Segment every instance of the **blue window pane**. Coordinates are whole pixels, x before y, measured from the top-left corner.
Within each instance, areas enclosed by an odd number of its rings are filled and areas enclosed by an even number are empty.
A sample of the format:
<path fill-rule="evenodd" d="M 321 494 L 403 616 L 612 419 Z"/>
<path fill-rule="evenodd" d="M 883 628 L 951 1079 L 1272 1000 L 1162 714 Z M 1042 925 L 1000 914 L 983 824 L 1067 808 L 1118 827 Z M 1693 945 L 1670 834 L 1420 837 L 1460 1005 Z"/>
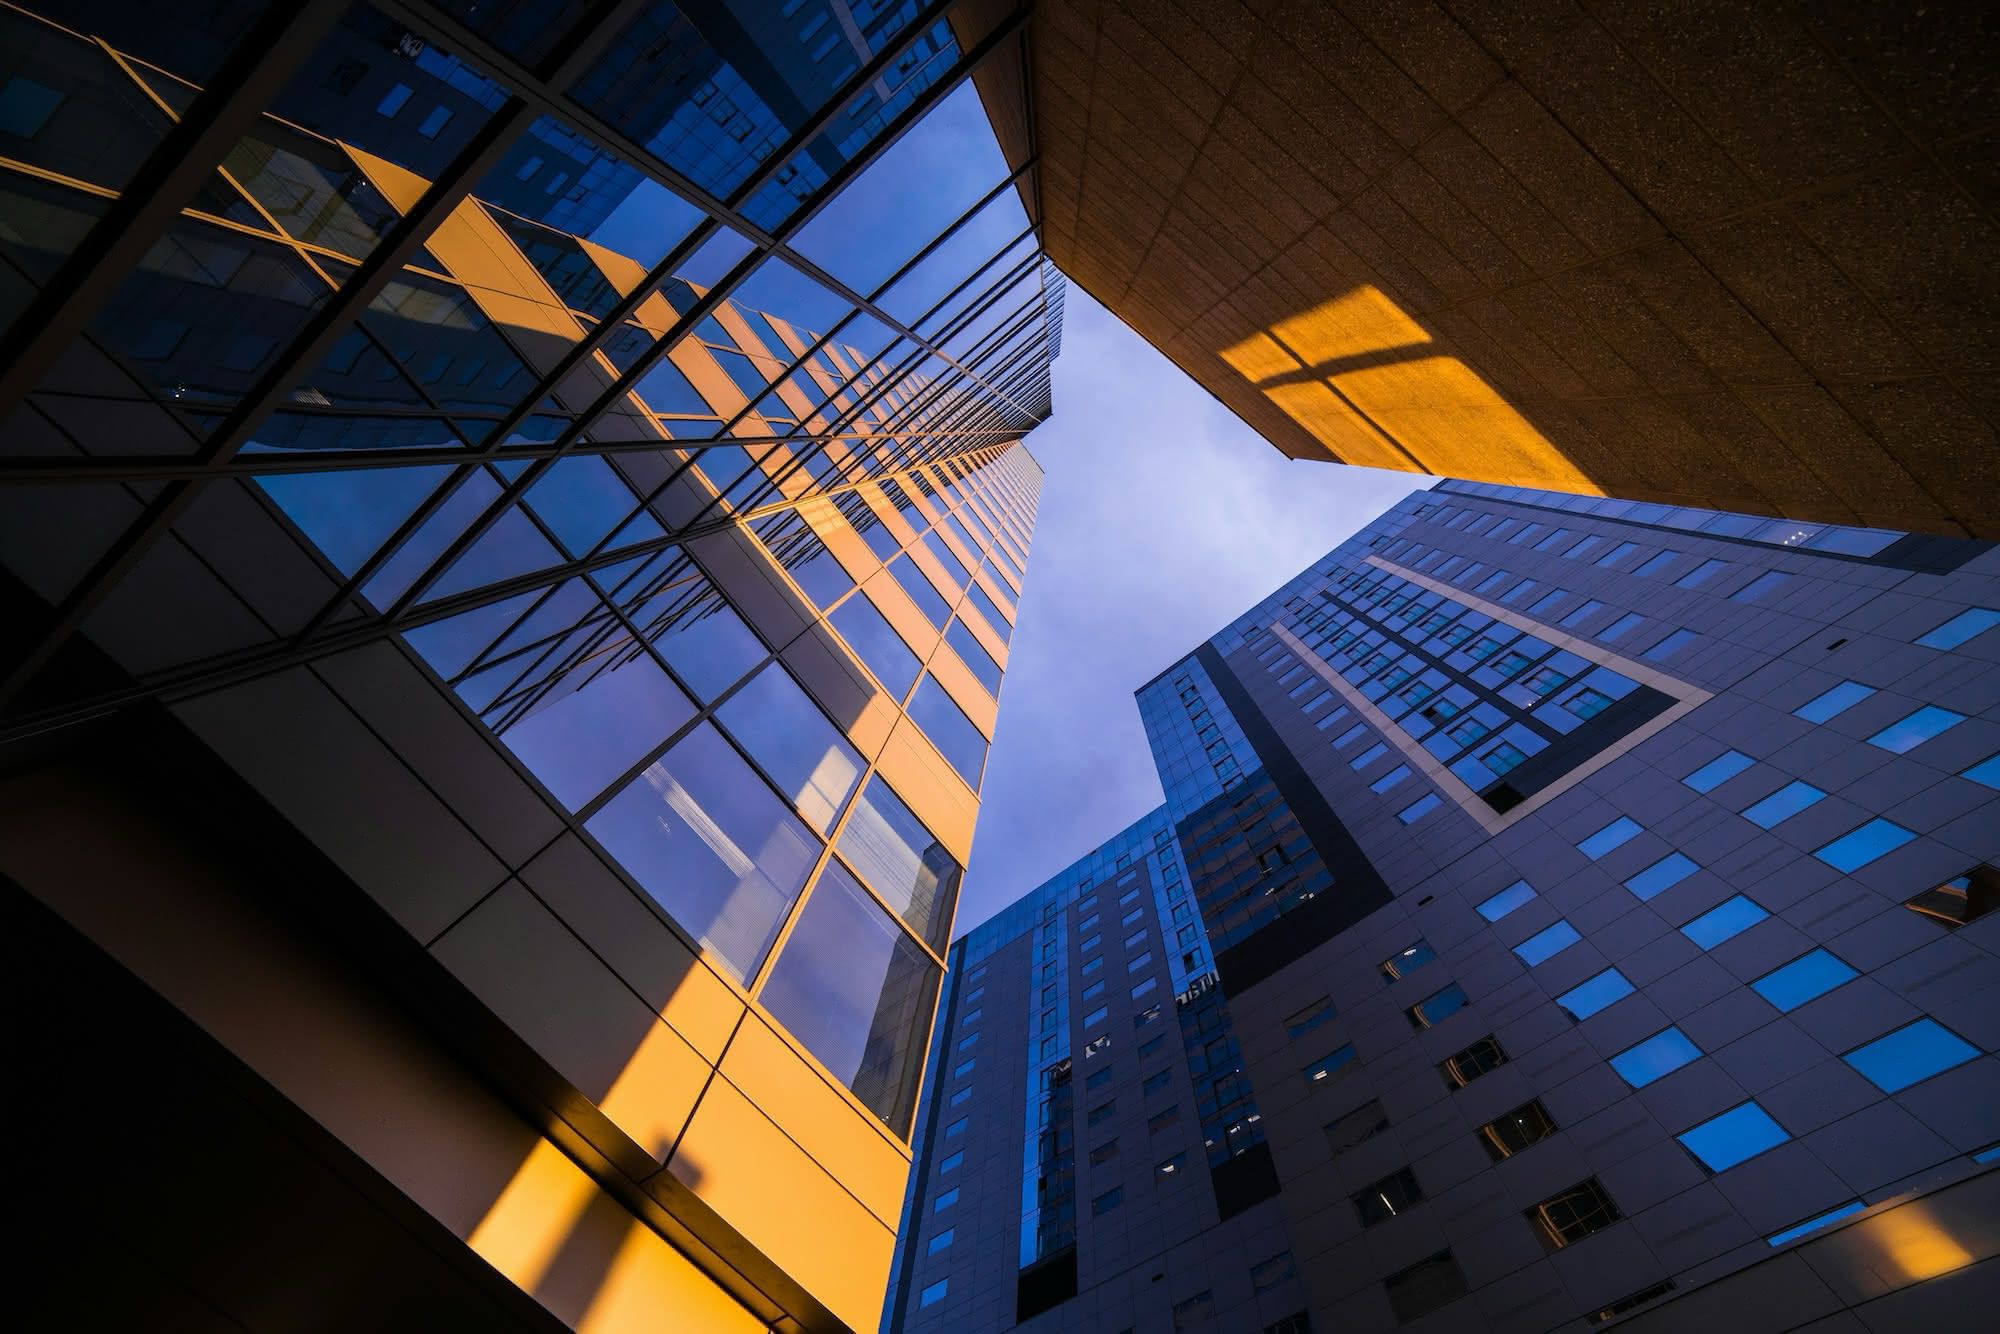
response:
<path fill-rule="evenodd" d="M 1370 784 L 1370 790 L 1377 793 L 1385 792 L 1399 783 L 1409 776 L 1410 771 L 1407 765 L 1400 765 Z"/>
<path fill-rule="evenodd" d="M 1386 743 L 1378 742 L 1355 757 L 1350 763 L 1351 768 L 1358 770 L 1366 767 L 1388 752 Z"/>
<path fill-rule="evenodd" d="M 596 674 L 585 681 L 560 680 L 532 711 L 498 732 L 501 740 L 569 810 L 576 811 L 642 759 L 696 712 L 693 705 L 650 658 L 640 658 L 617 669 Z"/>
<path fill-rule="evenodd" d="M 1925 1018 L 1844 1054 L 1843 1059 L 1886 1093 L 1893 1093 L 1978 1057 L 1981 1051 L 1933 1020 Z"/>
<path fill-rule="evenodd" d="M 929 1306 L 943 1299 L 948 1289 L 948 1279 L 942 1279 L 927 1286 L 921 1290 L 919 1304 L 920 1308 Z"/>
<path fill-rule="evenodd" d="M 1477 912 L 1489 922 L 1495 922 L 1537 896 L 1535 891 L 1524 879 L 1518 881 L 1477 905 Z"/>
<path fill-rule="evenodd" d="M 997 697 L 1002 679 L 1002 670 L 963 620 L 954 620 L 947 630 L 945 638 L 954 652 L 988 693 Z"/>
<path fill-rule="evenodd" d="M 1970 780 L 1995 789 L 2000 789 L 2000 754 L 1996 754 L 1964 770 L 1962 776 Z"/>
<path fill-rule="evenodd" d="M 1405 825 L 1412 824 L 1440 805 L 1442 801 L 1437 794 L 1431 792 L 1398 813 L 1398 820 Z"/>
<path fill-rule="evenodd" d="M 716 711 L 721 722 L 819 833 L 828 833 L 858 783 L 863 766 L 859 755 L 779 663 L 772 662 Z"/>
<path fill-rule="evenodd" d="M 1642 1087 L 1699 1058 L 1703 1054 L 1696 1045 L 1676 1028 L 1668 1028 L 1612 1057 L 1609 1062 L 1615 1071 L 1633 1087 Z"/>
<path fill-rule="evenodd" d="M 1682 588 L 1693 588 L 1705 583 L 1711 578 L 1729 568 L 1727 561 L 1711 559 L 1705 561 L 1699 566 L 1683 575 L 1675 581 L 1675 586 Z"/>
<path fill-rule="evenodd" d="M 1776 571 L 1766 571 L 1730 596 L 1730 601 L 1746 603 L 1760 601 L 1767 595 L 1790 581 L 1791 576 L 1785 573 Z"/>
<path fill-rule="evenodd" d="M 1577 844 L 1578 850 L 1593 860 L 1599 859 L 1631 839 L 1642 831 L 1642 827 L 1629 817 L 1619 817 Z"/>
<path fill-rule="evenodd" d="M 1648 661 L 1661 661 L 1673 655 L 1696 639 L 1695 632 L 1684 628 L 1675 630 L 1644 652 L 1642 656 Z"/>
<path fill-rule="evenodd" d="M 1743 810 L 1744 817 L 1761 828 L 1768 829 L 1819 802 L 1826 794 L 1810 784 L 1800 781 L 1794 781 Z"/>
<path fill-rule="evenodd" d="M 950 615 L 950 604 L 912 560 L 907 556 L 899 556 L 885 567 L 899 585 L 931 623 L 935 627 L 942 629 Z"/>
<path fill-rule="evenodd" d="M 1585 602 L 1561 618 L 1559 624 L 1565 627 L 1574 627 L 1604 608 L 1604 603 L 1593 599 Z"/>
<path fill-rule="evenodd" d="M 959 1189 L 955 1187 L 939 1194 L 934 1201 L 933 1208 L 934 1213 L 939 1212 L 955 1203 L 959 1196 Z"/>
<path fill-rule="evenodd" d="M 1854 1200 L 1783 1230 L 1766 1238 L 1767 1244 L 1776 1247 L 1844 1218 L 1860 1212 L 1867 1207 L 1861 1200 Z"/>
<path fill-rule="evenodd" d="M 836 850 L 854 871 L 919 934 L 940 946 L 943 927 L 950 919 L 961 874 L 960 865 L 879 775 L 869 779 L 840 835 Z M 959 1022 L 970 1023 L 974 1015 L 968 1015 Z"/>
<path fill-rule="evenodd" d="M 1914 833 L 1885 819 L 1877 818 L 1820 848 L 1814 854 L 1817 858 L 1843 872 L 1851 872 L 1876 860 L 1913 839 Z"/>
<path fill-rule="evenodd" d="M 970 599 L 987 622 L 1004 644 L 1010 641 L 1012 625 L 1002 614 L 997 604 L 978 582 L 974 580 L 969 589 Z"/>
<path fill-rule="evenodd" d="M 940 1160 L 936 1171 L 941 1175 L 957 1168 L 963 1163 L 964 1151 L 960 1150 L 952 1153 Z"/>
<path fill-rule="evenodd" d="M 1679 882 L 1701 868 L 1682 853 L 1674 852 L 1623 882 L 1626 888 L 1643 901 L 1648 900 Z"/>
<path fill-rule="evenodd" d="M 759 997 L 766 1008 L 871 1110 L 898 1133 L 907 1128 L 918 1092 L 918 1076 L 940 969 L 838 862 L 830 860 L 804 905 Z M 953 1095 L 954 1104 L 970 1096 L 970 1084 Z"/>
<path fill-rule="evenodd" d="M 1869 743 L 1897 754 L 1904 754 L 1962 721 L 1964 716 L 1948 709 L 1935 706 L 1924 706 L 1868 738 Z"/>
<path fill-rule="evenodd" d="M 692 730 L 590 819 L 586 827 L 684 930 L 703 943 L 739 981 L 755 973 L 818 856 L 820 843 L 712 725 L 704 723 Z"/>
<path fill-rule="evenodd" d="M 1875 692 L 1874 688 L 1852 681 L 1847 681 L 1833 687 L 1794 710 L 1794 715 L 1809 722 L 1820 723 L 1827 721 Z"/>
<path fill-rule="evenodd" d="M 1575 928 L 1565 921 L 1559 921 L 1514 947 L 1514 952 L 1530 967 L 1535 966 L 1574 944 L 1581 937 Z"/>
<path fill-rule="evenodd" d="M 977 791 L 988 748 L 988 740 L 933 676 L 925 674 L 908 706 L 908 713 L 968 785 Z"/>
<path fill-rule="evenodd" d="M 1745 1103 L 1677 1136 L 1678 1141 L 1712 1172 L 1721 1172 L 1792 1138 L 1755 1101 Z"/>
<path fill-rule="evenodd" d="M 1405 1013 L 1415 1028 L 1428 1028 L 1468 1004 L 1468 996 L 1458 984 L 1453 983 L 1408 1009 Z"/>
<path fill-rule="evenodd" d="M 704 700 L 712 699 L 737 681 L 766 656 L 766 651 L 755 635 L 714 591 L 704 585 L 703 594 L 692 595 L 677 604 L 681 609 L 667 630 L 653 640 L 670 667 Z"/>
<path fill-rule="evenodd" d="M 1351 1044 L 1340 1047 L 1304 1069 L 1303 1078 L 1308 1085 L 1324 1082 L 1355 1060 L 1356 1056 L 1355 1048 Z"/>
<path fill-rule="evenodd" d="M 934 1236 L 928 1244 L 927 1254 L 934 1254 L 950 1246 L 954 1238 L 955 1230 L 948 1228 Z"/>
<path fill-rule="evenodd" d="M 1633 992 L 1635 987 L 1615 968 L 1607 969 L 1557 997 L 1557 1003 L 1576 1020 L 1580 1021 L 1600 1011 Z"/>
<path fill-rule="evenodd" d="M 1964 643 L 2000 622 L 2000 610 L 1985 608 L 1972 608 L 1955 616 L 1921 637 L 1916 642 L 1923 646 L 1942 649 L 1950 649 Z"/>
<path fill-rule="evenodd" d="M 1753 901 L 1741 895 L 1737 895 L 1680 927 L 1682 934 L 1704 951 L 1720 944 L 1768 917 L 1768 913 Z"/>
<path fill-rule="evenodd" d="M 829 621 L 868 668 L 893 696 L 901 700 L 916 679 L 920 666 L 919 660 L 889 623 L 865 596 L 858 594 L 850 597 L 829 615 Z"/>
<path fill-rule="evenodd" d="M 343 575 L 353 575 L 452 471 L 449 467 L 433 467 L 326 471 L 314 473 L 266 475 L 256 481 Z"/>
<path fill-rule="evenodd" d="M 1782 1012 L 1787 1012 L 1839 986 L 1858 975 L 1856 970 L 1823 948 L 1815 950 L 1778 968 L 1753 982 L 1751 987 L 1767 1001 Z"/>
<path fill-rule="evenodd" d="M 1637 613 L 1627 613 L 1598 633 L 1598 638 L 1607 642 L 1617 640 L 1643 624 L 1644 618 Z"/>
<path fill-rule="evenodd" d="M 1682 781 L 1696 792 L 1706 793 L 1754 764 L 1753 760 L 1739 751 L 1729 750 L 1686 776 Z"/>

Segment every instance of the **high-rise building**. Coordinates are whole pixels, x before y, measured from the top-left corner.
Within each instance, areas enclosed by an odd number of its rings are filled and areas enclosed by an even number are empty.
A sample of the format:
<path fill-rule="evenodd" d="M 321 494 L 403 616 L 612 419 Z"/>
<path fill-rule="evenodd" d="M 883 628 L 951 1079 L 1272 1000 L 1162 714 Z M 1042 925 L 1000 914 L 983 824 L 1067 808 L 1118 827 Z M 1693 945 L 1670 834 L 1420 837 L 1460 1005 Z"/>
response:
<path fill-rule="evenodd" d="M 1017 23 L 981 27 L 944 3 L 220 4 L 195 8 L 94 1 L 0 11 L 0 606 L 0 835 L 20 1096 L 52 1143 L 16 1146 L 28 1324 L 48 1328 L 816 1329 L 872 1325 L 890 1269 L 918 1089 L 1035 517 L 1041 470 L 1019 439 L 1048 413 L 1062 292 L 967 77 L 1020 55 Z"/>
<path fill-rule="evenodd" d="M 1167 803 L 954 945 L 888 1319 L 896 1330 L 1303 1331 L 1869 1328 L 1985 1328 L 2000 1279 L 2000 584 L 2000 549 L 1989 544 L 1451 481 L 1409 497 L 1137 691 Z"/>
<path fill-rule="evenodd" d="M 1957 535 L 2000 536 L 2000 419 L 1978 381 L 2000 349 L 2000 236 L 1987 183 L 2000 53 L 1984 6 L 1767 5 L 1752 1 L 1626 6 L 1421 0 L 1034 0 L 1026 81 L 990 102 L 1030 107 L 1031 132 L 1003 140 L 1031 175 L 1050 255 L 1063 271 L 1289 455 L 1617 497 Z"/>

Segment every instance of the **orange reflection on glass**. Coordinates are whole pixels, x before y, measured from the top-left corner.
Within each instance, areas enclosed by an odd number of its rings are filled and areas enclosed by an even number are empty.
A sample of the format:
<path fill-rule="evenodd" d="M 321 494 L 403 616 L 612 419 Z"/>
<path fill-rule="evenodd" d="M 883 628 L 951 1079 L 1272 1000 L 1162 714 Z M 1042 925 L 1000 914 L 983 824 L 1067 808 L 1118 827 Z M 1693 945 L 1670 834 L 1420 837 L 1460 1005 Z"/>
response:
<path fill-rule="evenodd" d="M 1887 1212 L 1871 1222 L 1867 1230 L 1907 1282 L 1929 1279 L 1970 1263 L 1974 1257 L 1932 1215 L 1923 1204 L 1915 1203 Z"/>

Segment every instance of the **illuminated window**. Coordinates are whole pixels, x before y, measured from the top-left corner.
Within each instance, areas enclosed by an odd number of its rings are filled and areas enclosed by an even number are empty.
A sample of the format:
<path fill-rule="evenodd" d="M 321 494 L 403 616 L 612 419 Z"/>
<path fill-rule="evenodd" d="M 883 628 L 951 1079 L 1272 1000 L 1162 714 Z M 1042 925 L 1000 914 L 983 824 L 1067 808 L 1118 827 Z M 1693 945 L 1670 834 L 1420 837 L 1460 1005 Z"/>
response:
<path fill-rule="evenodd" d="M 1791 1136 L 1756 1102 L 1750 1100 L 1677 1136 L 1677 1140 L 1710 1172 L 1721 1172 L 1789 1140 Z"/>
<path fill-rule="evenodd" d="M 1523 1213 L 1538 1237 L 1548 1251 L 1559 1250 L 1608 1227 L 1622 1218 L 1621 1212 L 1595 1179 L 1591 1177 L 1542 1201 Z"/>
<path fill-rule="evenodd" d="M 919 1304 L 920 1308 L 929 1306 L 943 1299 L 948 1289 L 948 1279 L 942 1279 L 923 1288 L 920 1294 Z"/>
<path fill-rule="evenodd" d="M 1707 793 L 1755 763 L 1750 757 L 1732 749 L 1688 774 L 1682 781 L 1696 792 Z"/>
<path fill-rule="evenodd" d="M 1869 864 L 1915 838 L 1915 833 L 1885 819 L 1877 818 L 1816 850 L 1813 856 L 1843 872 L 1851 872 Z"/>
<path fill-rule="evenodd" d="M 1680 929 L 1685 937 L 1704 950 L 1711 949 L 1768 917 L 1768 912 L 1745 896 L 1736 895 L 1683 925 Z"/>
<path fill-rule="evenodd" d="M 1649 900 L 1700 869 L 1698 865 L 1681 853 L 1675 851 L 1624 881 L 1625 887 L 1642 901 Z"/>
<path fill-rule="evenodd" d="M 1856 970 L 1825 949 L 1815 949 L 1751 982 L 1752 989 L 1781 1012 L 1787 1012 L 1838 987 L 1858 975 Z"/>
<path fill-rule="evenodd" d="M 1702 1056 L 1700 1049 L 1677 1028 L 1669 1027 L 1614 1056 L 1608 1061 L 1616 1073 L 1634 1088 L 1643 1087 Z"/>
<path fill-rule="evenodd" d="M 1865 1203 L 1857 1199 L 1814 1216 L 1765 1238 L 1768 1246 L 1777 1247 L 1866 1209 Z"/>
<path fill-rule="evenodd" d="M 1576 844 L 1579 851 L 1592 860 L 1598 860 L 1642 832 L 1641 826 L 1630 818 L 1621 816 Z"/>
<path fill-rule="evenodd" d="M 1744 817 L 1761 828 L 1769 829 L 1818 803 L 1826 794 L 1812 785 L 1802 781 L 1793 781 L 1750 806 L 1742 812 Z"/>
<path fill-rule="evenodd" d="M 1980 607 L 1975 607 L 1956 615 L 1915 641 L 1918 645 L 1940 649 L 1955 648 L 2000 623 L 2000 610 Z"/>
<path fill-rule="evenodd" d="M 1894 1093 L 1971 1060 L 1980 1054 L 1979 1050 L 1933 1020 L 1926 1017 L 1844 1054 L 1842 1059 L 1886 1093 Z"/>
<path fill-rule="evenodd" d="M 1864 699 L 1875 693 L 1874 688 L 1852 681 L 1845 681 L 1823 692 L 1806 703 L 1793 710 L 1795 716 L 1812 723 L 1824 723 Z"/>
<path fill-rule="evenodd" d="M 1615 968 L 1608 968 L 1556 998 L 1558 1004 L 1575 1020 L 1580 1021 L 1606 1008 L 1634 991 L 1633 985 Z"/>
<path fill-rule="evenodd" d="M 1536 891 L 1524 880 L 1518 880 L 1505 889 L 1478 904 L 1476 911 L 1489 922 L 1495 922 L 1536 897 Z"/>
<path fill-rule="evenodd" d="M 1565 920 L 1560 920 L 1515 946 L 1513 950 L 1525 965 L 1533 967 L 1553 957 L 1580 939 L 1580 933 Z"/>
<path fill-rule="evenodd" d="M 1406 1167 L 1365 1187 L 1350 1198 L 1364 1227 L 1375 1225 L 1397 1216 L 1425 1197 L 1412 1172 Z"/>
<path fill-rule="evenodd" d="M 1422 1029 L 1430 1027 L 1450 1015 L 1465 1007 L 1469 1002 L 1467 995 L 1458 984 L 1452 983 L 1407 1009 L 1405 1013 L 1413 1028 Z"/>
<path fill-rule="evenodd" d="M 1882 729 L 1867 739 L 1870 744 L 1897 754 L 1904 754 L 1964 720 L 1964 715 L 1936 706 L 1924 706 Z"/>
<path fill-rule="evenodd" d="M 1477 1135 L 1492 1160 L 1499 1161 L 1512 1156 L 1556 1133 L 1558 1127 L 1537 1099 L 1531 1100 L 1481 1127 Z"/>
<path fill-rule="evenodd" d="M 1505 1063 L 1508 1058 L 1495 1037 L 1490 1034 L 1442 1061 L 1439 1068 L 1449 1088 L 1460 1088 Z"/>
<path fill-rule="evenodd" d="M 1906 901 L 1905 906 L 1946 926 L 1954 928 L 1978 919 L 2000 906 L 2000 870 L 1989 864 L 1982 864 Z"/>
<path fill-rule="evenodd" d="M 1413 971 L 1434 961 L 1436 957 L 1435 951 L 1427 942 L 1420 940 L 1380 963 L 1378 967 L 1385 981 L 1391 983 L 1409 975 Z"/>

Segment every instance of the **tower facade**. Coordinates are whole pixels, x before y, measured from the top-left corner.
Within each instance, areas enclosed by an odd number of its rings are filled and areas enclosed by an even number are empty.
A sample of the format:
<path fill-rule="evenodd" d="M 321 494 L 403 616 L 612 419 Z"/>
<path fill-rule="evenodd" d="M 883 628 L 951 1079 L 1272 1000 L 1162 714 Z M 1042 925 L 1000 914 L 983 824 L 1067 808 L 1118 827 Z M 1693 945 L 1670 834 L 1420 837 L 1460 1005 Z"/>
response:
<path fill-rule="evenodd" d="M 1185 1042 L 1135 1050 L 1131 997 L 1082 1000 L 1082 988 L 1152 951 L 1150 935 L 1116 946 L 1103 916 L 1102 849 L 956 946 L 988 962 L 949 985 L 938 1062 L 982 1026 L 1008 1025 L 997 1089 L 964 1070 L 965 1106 L 928 1109 L 902 1260 L 915 1304 L 906 1328 L 1009 1328 L 1030 1289 L 942 1231 L 982 1231 L 1048 1181 L 1074 1200 L 1076 1294 L 1033 1313 L 1029 1328 L 1664 1330 L 1743 1322 L 1783 1329 L 1834 1316 L 1885 1329 L 1966 1319 L 1992 1297 L 2000 1137 L 1993 1009 L 2000 978 L 2000 728 L 1994 546 L 1449 481 L 1406 499 L 1137 692 L 1167 805 L 1110 843 L 1186 873 L 1198 977 L 1169 977 Z M 1039 1064 L 1037 988 L 1055 985 L 1066 1060 Z M 1052 1173 L 1022 1138 L 1046 1114 L 1075 1149 Z M 1141 896 L 1149 933 L 1176 932 L 1189 915 Z M 966 1006 L 970 985 L 1006 1000 Z M 1059 1078 L 1070 1099 L 1035 1098 Z"/>
<path fill-rule="evenodd" d="M 22 1078 L 56 1104 L 77 1149 L 120 1154 L 116 1173 L 50 1154 L 25 1183 L 44 1228 L 29 1307 L 52 1326 L 153 1327 L 200 1313 L 257 1329 L 321 1322 L 435 1328 L 856 1328 L 873 1323 L 890 1264 L 925 1053 L 1033 528 L 1041 471 L 1020 438 L 1047 414 L 1062 295 L 966 77 L 991 59 L 1019 58 L 1015 29 L 973 26 L 948 5 L 220 5 L 192 16 L 115 3 L 1 11 L 6 357 L 0 396 L 0 594 L 7 608 L 0 728 L 9 801 L 0 846 L 20 1014 L 37 1016 Z"/>

